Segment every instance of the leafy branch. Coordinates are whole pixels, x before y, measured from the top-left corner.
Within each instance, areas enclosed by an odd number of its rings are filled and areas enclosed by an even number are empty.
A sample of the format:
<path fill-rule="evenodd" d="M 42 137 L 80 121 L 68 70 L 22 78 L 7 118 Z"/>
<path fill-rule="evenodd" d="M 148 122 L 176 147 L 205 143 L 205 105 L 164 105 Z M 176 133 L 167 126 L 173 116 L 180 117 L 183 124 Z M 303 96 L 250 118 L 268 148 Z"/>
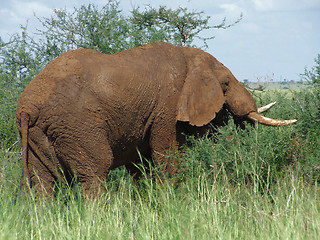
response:
<path fill-rule="evenodd" d="M 198 12 L 195 11 L 189 12 L 187 8 L 183 8 L 181 7 L 175 10 L 169 9 L 163 6 L 158 9 L 149 6 L 142 12 L 138 7 L 132 11 L 132 16 L 131 21 L 138 31 L 145 31 L 148 35 L 158 31 L 159 36 L 162 36 L 166 40 L 176 45 L 185 46 L 191 46 L 195 38 L 202 40 L 206 49 L 208 46 L 207 41 L 214 38 L 214 36 L 206 37 L 202 37 L 198 34 L 205 30 L 216 29 L 226 29 L 240 22 L 242 18 L 242 13 L 240 16 L 233 24 L 226 24 L 226 18 L 224 18 L 220 24 L 211 26 L 209 24 L 210 16 L 203 17 L 204 11 Z"/>

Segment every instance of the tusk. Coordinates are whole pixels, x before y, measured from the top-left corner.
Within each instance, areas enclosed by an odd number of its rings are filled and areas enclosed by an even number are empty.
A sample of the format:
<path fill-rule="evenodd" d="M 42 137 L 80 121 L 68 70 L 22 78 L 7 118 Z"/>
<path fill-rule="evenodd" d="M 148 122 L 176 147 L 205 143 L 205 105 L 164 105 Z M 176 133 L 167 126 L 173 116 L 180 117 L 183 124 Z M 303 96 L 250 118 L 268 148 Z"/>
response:
<path fill-rule="evenodd" d="M 273 102 L 269 104 L 262 107 L 258 108 L 257 112 L 260 113 L 264 112 L 271 108 L 272 107 L 277 103 L 275 102 Z"/>
<path fill-rule="evenodd" d="M 296 119 L 290 120 L 278 120 L 269 118 L 262 116 L 256 112 L 250 112 L 247 117 L 252 120 L 260 123 L 261 124 L 267 125 L 270 126 L 284 126 L 293 124 L 297 122 L 297 120 Z"/>

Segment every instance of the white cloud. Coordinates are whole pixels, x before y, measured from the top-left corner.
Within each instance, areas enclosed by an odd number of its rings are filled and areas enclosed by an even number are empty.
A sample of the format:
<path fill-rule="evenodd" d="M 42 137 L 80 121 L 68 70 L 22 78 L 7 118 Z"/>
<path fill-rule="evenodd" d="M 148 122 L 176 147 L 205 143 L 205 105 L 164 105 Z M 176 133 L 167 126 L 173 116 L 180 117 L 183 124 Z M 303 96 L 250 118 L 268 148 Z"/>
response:
<path fill-rule="evenodd" d="M 9 2 L 8 2 L 0 7 L 0 16 L 1 14 L 0 23 L 1 27 L 0 31 L 0 35 L 3 39 L 8 40 L 9 36 L 17 32 L 20 25 L 26 25 L 28 20 L 35 21 L 33 16 L 35 12 L 39 16 L 48 16 L 52 13 L 52 9 L 44 4 L 49 3 L 47 2 L 43 3 L 39 1 L 14 0 Z M 28 24 L 29 26 L 35 24 L 33 22 Z"/>
<path fill-rule="evenodd" d="M 236 4 L 221 4 L 220 7 L 221 8 L 225 11 L 225 13 L 229 15 L 229 14 L 234 15 L 240 15 L 238 14 L 244 11 L 244 9 L 243 9 Z"/>
<path fill-rule="evenodd" d="M 282 8 L 287 8 L 295 10 L 313 10 L 320 9 L 320 0 L 306 0 L 294 1 L 294 3 L 291 2 L 293 1 L 287 0 L 282 0 L 284 1 L 280 1 L 282 4 Z"/>
<path fill-rule="evenodd" d="M 266 11 L 274 9 L 275 6 L 274 1 L 275 0 L 252 0 L 252 1 L 254 5 L 254 6 L 257 10 Z"/>
<path fill-rule="evenodd" d="M 38 13 L 42 15 L 49 15 L 52 11 L 53 10 L 44 4 L 38 1 L 32 1 L 30 2 L 22 0 L 16 0 L 12 2 L 12 9 L 16 15 L 20 17 L 21 18 L 28 18 L 33 16 L 34 12 Z"/>
<path fill-rule="evenodd" d="M 320 8 L 320 0 L 250 0 L 253 4 L 255 10 L 262 11 L 292 11 L 315 10 L 319 10 Z"/>

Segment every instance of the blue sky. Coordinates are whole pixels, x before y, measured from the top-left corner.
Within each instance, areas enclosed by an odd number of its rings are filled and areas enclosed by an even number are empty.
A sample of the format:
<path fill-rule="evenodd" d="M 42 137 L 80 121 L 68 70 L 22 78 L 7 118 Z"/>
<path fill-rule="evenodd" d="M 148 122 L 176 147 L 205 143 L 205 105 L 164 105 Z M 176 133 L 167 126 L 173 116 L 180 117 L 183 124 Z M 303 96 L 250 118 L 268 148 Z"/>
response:
<path fill-rule="evenodd" d="M 134 7 L 140 6 L 143 10 L 147 4 L 155 7 L 162 5 L 175 9 L 180 6 L 186 7 L 190 10 L 204 11 L 205 15 L 211 16 L 211 25 L 220 23 L 223 18 L 227 17 L 227 23 L 233 23 L 243 12 L 243 20 L 235 26 L 225 30 L 214 30 L 203 34 L 213 34 L 216 38 L 209 41 L 209 47 L 206 51 L 213 55 L 232 71 L 239 80 L 247 79 L 252 80 L 273 78 L 275 79 L 300 80 L 299 74 L 303 73 L 305 67 L 314 67 L 314 59 L 320 52 L 320 0 L 204 0 L 120 0 L 120 7 L 126 15 Z M 39 17 L 51 15 L 54 8 L 66 8 L 72 11 L 73 7 L 79 7 L 83 4 L 93 3 L 101 7 L 108 1 L 102 0 L 81 1 L 77 0 L 49 0 L 0 0 L 0 35 L 3 40 L 8 40 L 10 35 L 19 30 L 19 26 L 29 21 L 29 28 L 31 32 L 38 26 L 33 16 L 34 12 Z"/>

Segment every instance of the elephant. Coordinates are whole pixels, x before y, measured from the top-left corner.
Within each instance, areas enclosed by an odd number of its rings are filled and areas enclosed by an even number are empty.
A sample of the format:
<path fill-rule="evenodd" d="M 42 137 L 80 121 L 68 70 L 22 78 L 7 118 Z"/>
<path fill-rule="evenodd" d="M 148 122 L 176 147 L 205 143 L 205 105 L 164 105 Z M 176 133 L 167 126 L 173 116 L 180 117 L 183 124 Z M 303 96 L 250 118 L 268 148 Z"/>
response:
<path fill-rule="evenodd" d="M 266 118 L 259 114 L 259 110 L 253 98 L 246 88 L 238 81 L 228 69 L 213 56 L 197 48 L 173 46 L 167 43 L 157 42 L 109 55 L 88 49 L 70 50 L 49 63 L 28 85 L 23 92 L 17 104 L 16 118 L 22 146 L 23 186 L 27 183 L 38 192 L 45 195 L 53 195 L 55 181 L 66 181 L 70 183 L 75 175 L 86 197 L 104 191 L 104 183 L 109 171 L 123 165 L 135 177 L 138 173 L 137 164 L 140 160 L 139 155 L 149 158 L 155 166 L 161 166 L 165 173 L 174 174 L 176 170 L 165 156 L 166 152 L 180 147 L 184 142 L 184 133 L 200 135 L 207 131 L 210 125 L 221 125 L 227 110 L 240 124 L 244 121 L 255 122 L 273 126 L 294 124 L 297 120 L 277 120 Z"/>

